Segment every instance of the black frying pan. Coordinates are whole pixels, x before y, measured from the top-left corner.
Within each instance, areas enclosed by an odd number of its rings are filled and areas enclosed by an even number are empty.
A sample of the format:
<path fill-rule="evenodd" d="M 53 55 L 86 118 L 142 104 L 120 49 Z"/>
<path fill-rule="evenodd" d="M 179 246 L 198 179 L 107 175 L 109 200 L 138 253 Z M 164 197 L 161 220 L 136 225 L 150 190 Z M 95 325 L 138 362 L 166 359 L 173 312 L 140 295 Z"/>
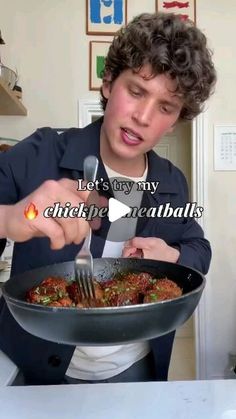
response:
<path fill-rule="evenodd" d="M 74 261 L 52 265 L 33 270 L 10 278 L 4 285 L 2 291 L 7 304 L 16 321 L 28 332 L 41 338 L 60 343 L 75 345 L 111 345 L 151 339 L 165 334 L 179 327 L 191 316 L 199 301 L 205 285 L 205 277 L 197 271 L 181 265 L 145 259 L 123 259 L 103 258 L 94 260 L 94 275 L 99 282 L 108 279 L 121 272 L 149 272 L 157 278 L 167 277 L 175 281 L 183 290 L 183 295 L 176 299 L 156 303 L 117 307 L 93 308 L 61 308 L 41 306 L 24 301 L 26 292 L 30 288 L 37 285 L 48 276 L 62 276 L 69 280 L 74 278 Z"/>

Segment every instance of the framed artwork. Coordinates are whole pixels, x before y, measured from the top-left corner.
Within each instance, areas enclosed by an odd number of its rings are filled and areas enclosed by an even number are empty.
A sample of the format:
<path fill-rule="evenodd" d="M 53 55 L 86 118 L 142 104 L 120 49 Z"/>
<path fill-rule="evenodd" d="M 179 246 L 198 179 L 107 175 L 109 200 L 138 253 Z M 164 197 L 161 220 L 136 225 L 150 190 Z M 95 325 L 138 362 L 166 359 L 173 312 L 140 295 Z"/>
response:
<path fill-rule="evenodd" d="M 91 35 L 114 35 L 121 26 L 127 23 L 127 0 L 86 0 L 86 34 Z"/>
<path fill-rule="evenodd" d="M 196 21 L 196 0 L 180 1 L 170 1 L 156 0 L 156 11 L 170 13 L 170 12 L 179 15 L 183 20 L 190 19 L 195 25 Z"/>
<path fill-rule="evenodd" d="M 90 41 L 89 48 L 89 90 L 99 90 L 101 86 L 102 82 L 102 73 L 104 68 L 105 60 L 109 47 L 112 43 L 108 41 Z"/>

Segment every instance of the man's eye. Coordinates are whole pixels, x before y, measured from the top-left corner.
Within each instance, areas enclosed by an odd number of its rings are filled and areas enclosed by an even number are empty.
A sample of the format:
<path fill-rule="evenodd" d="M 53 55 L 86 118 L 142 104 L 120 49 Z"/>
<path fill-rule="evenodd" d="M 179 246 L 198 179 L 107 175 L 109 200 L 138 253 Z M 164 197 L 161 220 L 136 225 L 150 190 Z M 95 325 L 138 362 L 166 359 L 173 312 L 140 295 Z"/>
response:
<path fill-rule="evenodd" d="M 161 108 L 161 112 L 169 114 L 170 112 L 171 114 L 171 109 L 170 108 L 165 106 L 161 106 L 160 110 Z"/>
<path fill-rule="evenodd" d="M 137 97 L 141 96 L 141 95 L 140 91 L 135 90 L 131 89 L 129 89 L 130 92 L 132 96 Z"/>

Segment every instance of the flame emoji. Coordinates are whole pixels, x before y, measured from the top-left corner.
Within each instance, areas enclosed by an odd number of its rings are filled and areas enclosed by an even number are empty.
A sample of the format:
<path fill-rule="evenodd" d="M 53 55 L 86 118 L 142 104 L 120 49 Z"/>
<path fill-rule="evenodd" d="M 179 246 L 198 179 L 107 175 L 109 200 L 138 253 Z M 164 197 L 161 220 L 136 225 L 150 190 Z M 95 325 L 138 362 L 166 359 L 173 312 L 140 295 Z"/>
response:
<path fill-rule="evenodd" d="M 38 214 L 38 211 L 35 205 L 33 204 L 35 203 L 31 203 L 28 205 L 29 206 L 25 208 L 24 213 L 25 217 L 29 220 L 32 220 L 36 218 Z"/>

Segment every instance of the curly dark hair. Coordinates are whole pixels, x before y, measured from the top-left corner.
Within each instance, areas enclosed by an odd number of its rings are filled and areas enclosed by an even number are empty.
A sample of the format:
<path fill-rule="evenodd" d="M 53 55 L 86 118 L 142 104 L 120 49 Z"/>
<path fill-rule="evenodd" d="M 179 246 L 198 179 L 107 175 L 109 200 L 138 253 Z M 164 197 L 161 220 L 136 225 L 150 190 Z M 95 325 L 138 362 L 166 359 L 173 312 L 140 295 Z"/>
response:
<path fill-rule="evenodd" d="M 182 21 L 179 16 L 171 13 L 156 13 L 152 14 L 144 13 L 137 16 L 129 23 L 117 32 L 109 49 L 105 62 L 103 74 L 103 79 L 108 73 L 112 83 L 118 76 L 121 72 L 127 69 L 138 71 L 146 64 L 150 64 L 152 68 L 152 76 L 159 74 L 165 73 L 169 74 L 171 78 L 176 80 L 177 84 L 176 92 L 181 93 L 184 99 L 184 104 L 180 116 L 181 119 L 190 120 L 200 113 L 203 109 L 203 104 L 209 97 L 213 91 L 216 80 L 216 74 L 212 60 L 212 54 L 207 45 L 207 40 L 204 34 L 189 21 Z M 106 108 L 107 100 L 104 96 L 101 87 L 100 91 L 103 110 Z"/>

